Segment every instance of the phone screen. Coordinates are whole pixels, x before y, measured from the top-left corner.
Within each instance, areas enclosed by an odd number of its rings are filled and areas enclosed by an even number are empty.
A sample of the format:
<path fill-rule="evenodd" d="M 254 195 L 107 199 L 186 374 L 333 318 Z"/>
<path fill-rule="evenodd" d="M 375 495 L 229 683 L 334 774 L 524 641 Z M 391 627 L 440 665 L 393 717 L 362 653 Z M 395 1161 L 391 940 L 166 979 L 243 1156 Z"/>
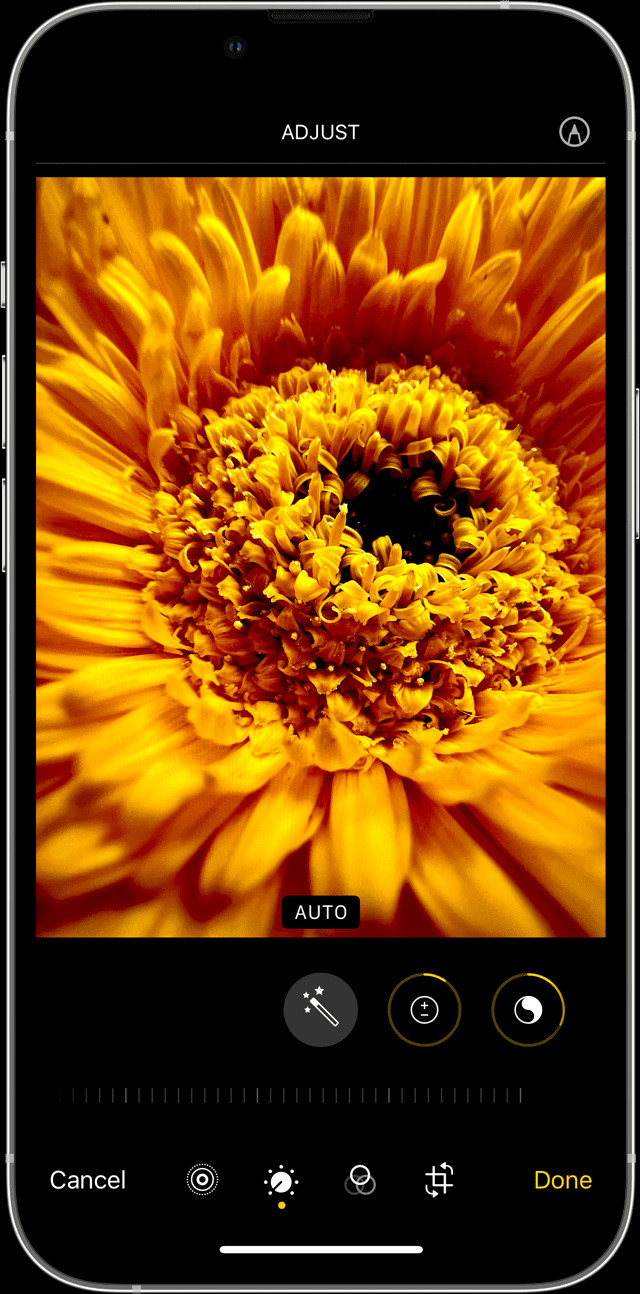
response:
<path fill-rule="evenodd" d="M 612 50 L 587 25 L 568 24 L 578 51 L 596 51 L 606 94 L 587 98 L 581 58 L 536 121 L 535 102 L 500 134 L 492 108 L 470 124 L 467 82 L 447 140 L 432 105 L 425 139 L 418 108 L 446 91 L 443 70 L 417 93 L 398 134 L 398 67 L 384 108 L 350 89 L 319 108 L 285 107 L 282 83 L 293 49 L 330 80 L 390 38 L 392 14 L 376 9 L 369 27 L 278 24 L 266 12 L 91 15 L 52 27 L 26 58 L 17 102 L 33 111 L 34 84 L 77 24 L 118 50 L 121 110 L 134 124 L 127 144 L 110 109 L 61 146 L 37 117 L 16 162 L 15 433 L 13 441 L 13 786 L 24 807 L 32 753 L 28 640 L 36 613 L 36 882 L 14 818 L 17 901 L 16 1191 L 20 1225 L 42 1266 L 100 1287 L 428 1287 L 565 1282 L 603 1261 L 617 1244 L 628 1213 L 626 1105 L 627 633 L 629 558 L 626 85 Z M 195 91 L 216 129 L 163 145 L 167 106 L 137 118 L 122 34 L 148 39 L 152 27 L 176 54 L 208 23 L 216 75 Z M 499 13 L 450 15 L 417 7 L 402 16 L 408 42 L 466 26 L 482 47 L 513 49 Z M 566 18 L 510 13 L 529 44 L 566 33 Z M 156 92 L 180 102 L 189 80 L 182 64 L 175 80 L 156 67 Z M 25 560 L 34 533 L 21 508 L 36 472 L 35 580 Z M 265 95 L 262 121 L 243 101 L 252 71 Z M 33 407 L 33 288 L 36 296 L 36 401 Z"/>

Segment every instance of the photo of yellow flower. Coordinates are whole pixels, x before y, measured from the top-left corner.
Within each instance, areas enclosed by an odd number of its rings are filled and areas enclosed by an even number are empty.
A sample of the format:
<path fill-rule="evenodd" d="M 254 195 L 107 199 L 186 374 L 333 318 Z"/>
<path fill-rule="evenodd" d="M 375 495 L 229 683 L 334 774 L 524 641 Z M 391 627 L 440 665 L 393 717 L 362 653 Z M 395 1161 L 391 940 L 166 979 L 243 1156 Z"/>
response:
<path fill-rule="evenodd" d="M 279 905 L 284 894 L 360 896 L 362 936 L 600 936 L 604 935 L 605 183 L 602 178 L 530 177 L 41 177 L 37 187 L 37 933 L 65 937 L 283 937 Z"/>

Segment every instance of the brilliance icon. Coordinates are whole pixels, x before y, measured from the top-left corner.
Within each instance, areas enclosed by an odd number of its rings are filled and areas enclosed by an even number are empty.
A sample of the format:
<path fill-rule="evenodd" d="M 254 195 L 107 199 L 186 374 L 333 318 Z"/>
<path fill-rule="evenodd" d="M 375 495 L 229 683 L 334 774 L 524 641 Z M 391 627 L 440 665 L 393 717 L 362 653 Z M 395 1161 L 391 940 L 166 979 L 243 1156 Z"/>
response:
<path fill-rule="evenodd" d="M 518 999 L 514 1008 L 514 1014 L 519 1022 L 525 1024 L 534 1024 L 541 1018 L 543 1009 L 542 1004 L 539 999 L 534 996 L 526 995 Z"/>

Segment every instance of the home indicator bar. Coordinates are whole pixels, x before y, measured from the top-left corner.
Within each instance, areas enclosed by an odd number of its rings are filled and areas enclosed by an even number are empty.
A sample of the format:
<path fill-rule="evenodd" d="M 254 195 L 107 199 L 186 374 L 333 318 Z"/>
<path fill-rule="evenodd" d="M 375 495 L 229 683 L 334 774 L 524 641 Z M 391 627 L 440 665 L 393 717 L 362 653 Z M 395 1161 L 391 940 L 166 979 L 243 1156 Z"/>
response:
<path fill-rule="evenodd" d="M 227 1255 L 301 1255 L 314 1254 L 318 1255 L 329 1254 L 345 1255 L 349 1254 L 368 1255 L 392 1254 L 397 1255 L 414 1255 L 423 1253 L 423 1247 L 419 1245 L 330 1245 L 304 1244 L 284 1245 L 280 1244 L 268 1245 L 260 1244 L 256 1245 L 220 1245 L 220 1253 Z"/>

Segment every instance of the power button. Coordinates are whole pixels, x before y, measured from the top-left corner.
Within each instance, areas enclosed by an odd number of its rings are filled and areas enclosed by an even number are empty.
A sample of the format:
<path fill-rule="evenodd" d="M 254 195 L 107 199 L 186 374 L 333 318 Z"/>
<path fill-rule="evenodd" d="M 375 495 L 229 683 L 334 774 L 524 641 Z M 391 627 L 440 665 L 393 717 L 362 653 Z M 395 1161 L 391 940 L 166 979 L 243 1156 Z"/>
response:
<path fill-rule="evenodd" d="M 635 540 L 640 539 L 640 388 L 636 387 L 635 392 L 633 449 L 634 453 L 634 510 Z"/>

